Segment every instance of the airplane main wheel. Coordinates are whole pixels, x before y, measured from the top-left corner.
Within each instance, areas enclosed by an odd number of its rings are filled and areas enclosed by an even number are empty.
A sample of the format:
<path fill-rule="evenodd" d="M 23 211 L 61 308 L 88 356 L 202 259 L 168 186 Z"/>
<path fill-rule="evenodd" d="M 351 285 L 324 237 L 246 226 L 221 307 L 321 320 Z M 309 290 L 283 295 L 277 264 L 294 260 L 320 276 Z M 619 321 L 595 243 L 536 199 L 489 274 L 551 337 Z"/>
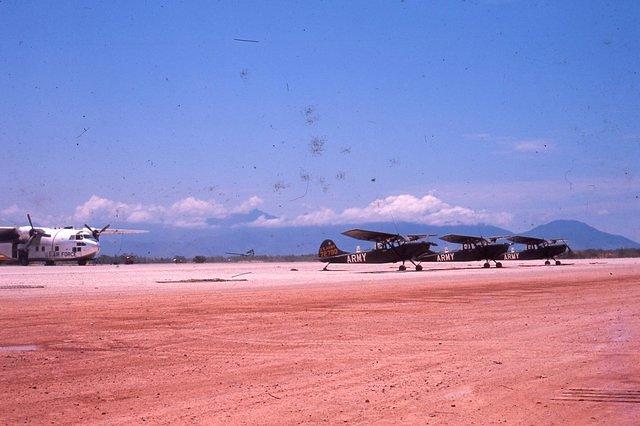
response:
<path fill-rule="evenodd" d="M 502 263 L 500 262 L 496 262 L 496 266 L 497 268 L 501 268 L 502 267 Z"/>
<path fill-rule="evenodd" d="M 546 260 L 545 263 L 546 266 L 549 266 L 550 265 L 550 261 L 548 260 Z"/>
<path fill-rule="evenodd" d="M 87 260 L 85 259 L 81 260 L 79 260 L 78 263 L 78 265 L 83 266 L 85 266 L 87 264 Z"/>
<path fill-rule="evenodd" d="M 406 266 L 404 265 L 400 265 L 399 267 L 399 271 L 404 271 L 406 270 Z"/>
<path fill-rule="evenodd" d="M 45 260 L 45 266 L 54 266 L 55 264 L 55 262 L 51 260 L 47 260 L 46 262 Z"/>
<path fill-rule="evenodd" d="M 19 264 L 23 266 L 27 266 L 29 264 L 29 260 L 27 255 L 20 255 L 19 258 Z"/>
<path fill-rule="evenodd" d="M 423 269 L 424 268 L 420 265 L 416 265 L 415 270 L 418 271 L 422 271 Z"/>
<path fill-rule="evenodd" d="M 557 260 L 555 261 L 555 265 L 561 265 L 561 261 Z"/>
<path fill-rule="evenodd" d="M 489 268 L 490 266 L 489 262 L 487 262 L 483 264 L 483 268 Z"/>

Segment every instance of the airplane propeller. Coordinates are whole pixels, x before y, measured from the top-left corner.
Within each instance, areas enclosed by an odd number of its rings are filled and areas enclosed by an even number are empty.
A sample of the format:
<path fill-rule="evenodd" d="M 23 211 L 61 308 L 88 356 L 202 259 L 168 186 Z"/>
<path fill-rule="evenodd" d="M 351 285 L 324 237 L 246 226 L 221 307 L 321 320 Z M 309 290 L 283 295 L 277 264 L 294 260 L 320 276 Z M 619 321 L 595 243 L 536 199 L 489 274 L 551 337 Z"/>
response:
<path fill-rule="evenodd" d="M 28 222 L 29 222 L 31 228 L 29 231 L 29 235 L 32 236 L 36 233 L 36 231 L 33 225 L 32 220 L 30 216 L 31 215 L 27 213 Z"/>
<path fill-rule="evenodd" d="M 101 229 L 100 230 L 91 228 L 89 225 L 85 224 L 84 226 L 91 231 L 92 234 L 96 241 L 99 241 L 99 238 L 101 234 L 102 233 L 111 226 L 108 224 Z"/>
<path fill-rule="evenodd" d="M 29 238 L 26 243 L 23 250 L 27 250 L 35 239 L 36 238 L 44 233 L 42 230 L 34 228 L 30 214 L 27 214 L 28 221 L 30 225 L 31 229 L 29 231 Z"/>
<path fill-rule="evenodd" d="M 489 242 L 492 243 L 496 243 L 497 241 L 498 240 L 507 238 L 504 236 L 490 236 L 492 237 L 488 237 L 484 238 Z"/>
<path fill-rule="evenodd" d="M 556 238 L 554 239 L 550 239 L 549 242 L 551 244 L 555 244 L 559 242 L 563 243 L 566 247 L 569 254 L 573 254 L 573 250 L 571 248 L 568 244 L 566 239 L 564 238 Z"/>
<path fill-rule="evenodd" d="M 437 236 L 437 234 L 408 234 L 404 239 L 405 241 L 410 242 L 411 242 L 427 238 L 434 236 Z M 433 245 L 438 245 L 435 243 L 430 243 Z M 400 235 L 397 236 L 401 237 Z"/>

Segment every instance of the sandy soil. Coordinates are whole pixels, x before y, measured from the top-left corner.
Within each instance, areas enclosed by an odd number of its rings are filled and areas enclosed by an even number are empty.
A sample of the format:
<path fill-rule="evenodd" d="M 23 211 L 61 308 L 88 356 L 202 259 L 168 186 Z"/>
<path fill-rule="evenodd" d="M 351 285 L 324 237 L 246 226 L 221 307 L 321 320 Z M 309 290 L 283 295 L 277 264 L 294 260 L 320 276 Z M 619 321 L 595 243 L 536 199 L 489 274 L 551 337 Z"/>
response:
<path fill-rule="evenodd" d="M 392 266 L 335 266 L 333 271 L 320 273 L 321 264 L 142 265 L 120 266 L 0 267 L 0 423 L 100 422 L 109 423 L 171 422 L 298 423 L 303 422 L 412 423 L 594 423 L 639 424 L 640 420 L 640 260 L 609 260 L 605 262 L 576 261 L 573 265 L 544 267 L 537 262 L 509 263 L 502 270 L 477 268 L 477 264 L 446 264 L 424 272 L 397 273 Z M 160 283 L 156 281 L 201 278 L 232 278 L 248 281 L 222 282 Z"/>

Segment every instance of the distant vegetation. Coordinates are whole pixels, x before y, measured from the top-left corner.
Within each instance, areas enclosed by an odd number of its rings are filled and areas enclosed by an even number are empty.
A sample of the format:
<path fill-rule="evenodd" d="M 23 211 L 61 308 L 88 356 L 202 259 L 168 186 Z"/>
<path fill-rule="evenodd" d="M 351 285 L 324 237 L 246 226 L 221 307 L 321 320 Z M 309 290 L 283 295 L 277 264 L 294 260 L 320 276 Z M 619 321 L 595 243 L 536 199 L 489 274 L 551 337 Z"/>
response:
<path fill-rule="evenodd" d="M 96 263 L 101 264 L 124 264 L 126 260 L 141 264 L 156 263 L 233 263 L 257 261 L 260 262 L 300 262 L 313 261 L 317 260 L 317 255 L 313 254 L 305 255 L 275 255 L 271 256 L 265 255 L 258 255 L 249 257 L 241 256 L 196 256 L 192 258 L 187 258 L 183 256 L 163 257 L 150 257 L 127 254 L 118 256 L 102 255 L 96 259 Z"/>
<path fill-rule="evenodd" d="M 192 258 L 187 258 L 183 256 L 163 257 L 154 257 L 138 256 L 131 254 L 124 254 L 116 256 L 102 255 L 95 260 L 97 264 L 155 263 L 232 263 L 256 261 L 263 262 L 305 262 L 317 260 L 317 255 L 313 254 L 301 255 L 260 255 L 248 257 L 240 256 L 204 256 L 200 255 Z M 575 250 L 562 256 L 562 258 L 573 259 L 592 259 L 615 258 L 633 258 L 640 257 L 640 249 L 633 249 L 619 248 L 621 249 L 607 250 L 597 249 Z"/>
<path fill-rule="evenodd" d="M 578 259 L 591 259 L 614 258 L 633 258 L 640 257 L 640 249 L 634 248 L 621 248 L 608 250 L 597 249 L 575 250 L 562 256 L 563 258 Z"/>

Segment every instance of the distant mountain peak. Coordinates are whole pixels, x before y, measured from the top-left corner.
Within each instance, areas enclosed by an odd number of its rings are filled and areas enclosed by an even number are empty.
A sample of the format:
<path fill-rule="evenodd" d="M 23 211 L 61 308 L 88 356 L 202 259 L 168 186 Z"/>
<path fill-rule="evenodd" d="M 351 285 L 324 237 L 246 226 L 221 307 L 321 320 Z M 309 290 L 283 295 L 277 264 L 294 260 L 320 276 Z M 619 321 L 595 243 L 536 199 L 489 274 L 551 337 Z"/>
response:
<path fill-rule="evenodd" d="M 114 254 L 130 252 L 151 256 L 173 256 L 177 254 L 186 256 L 201 255 L 221 255 L 228 251 L 243 252 L 253 248 L 257 254 L 303 254 L 316 253 L 321 242 L 329 237 L 344 249 L 355 250 L 358 245 L 362 247 L 368 246 L 366 242 L 361 242 L 340 234 L 350 227 L 358 227 L 385 232 L 405 234 L 456 234 L 485 236 L 512 235 L 511 231 L 493 226 L 480 224 L 472 225 L 448 225 L 438 226 L 407 222 L 395 222 L 360 223 L 352 225 L 331 225 L 266 228 L 243 226 L 261 217 L 271 219 L 278 218 L 257 208 L 244 213 L 233 214 L 224 219 L 211 218 L 207 222 L 211 227 L 196 230 L 156 224 L 140 225 L 143 229 L 149 229 L 150 233 L 120 238 L 101 239 L 105 253 Z M 570 247 L 575 250 L 594 248 L 599 249 L 640 248 L 640 244 L 622 236 L 610 234 L 600 231 L 580 221 L 563 219 L 555 220 L 519 234 L 535 236 L 543 238 L 566 238 Z M 446 244 L 441 244 L 439 248 L 444 248 Z M 435 236 L 431 241 L 438 241 Z"/>
<path fill-rule="evenodd" d="M 253 222 L 261 217 L 268 219 L 276 219 L 277 217 L 258 209 L 255 208 L 245 213 L 238 213 L 232 214 L 227 217 L 222 219 L 210 218 L 206 220 L 206 224 L 217 226 L 230 226 L 246 224 Z"/>
<path fill-rule="evenodd" d="M 599 230 L 583 222 L 576 220 L 561 219 L 552 221 L 546 224 L 540 225 L 524 233 L 526 235 L 534 236 L 544 238 L 566 238 L 570 246 L 575 249 L 607 249 L 630 248 L 640 248 L 640 244 L 625 237 L 620 235 L 610 234 Z"/>

